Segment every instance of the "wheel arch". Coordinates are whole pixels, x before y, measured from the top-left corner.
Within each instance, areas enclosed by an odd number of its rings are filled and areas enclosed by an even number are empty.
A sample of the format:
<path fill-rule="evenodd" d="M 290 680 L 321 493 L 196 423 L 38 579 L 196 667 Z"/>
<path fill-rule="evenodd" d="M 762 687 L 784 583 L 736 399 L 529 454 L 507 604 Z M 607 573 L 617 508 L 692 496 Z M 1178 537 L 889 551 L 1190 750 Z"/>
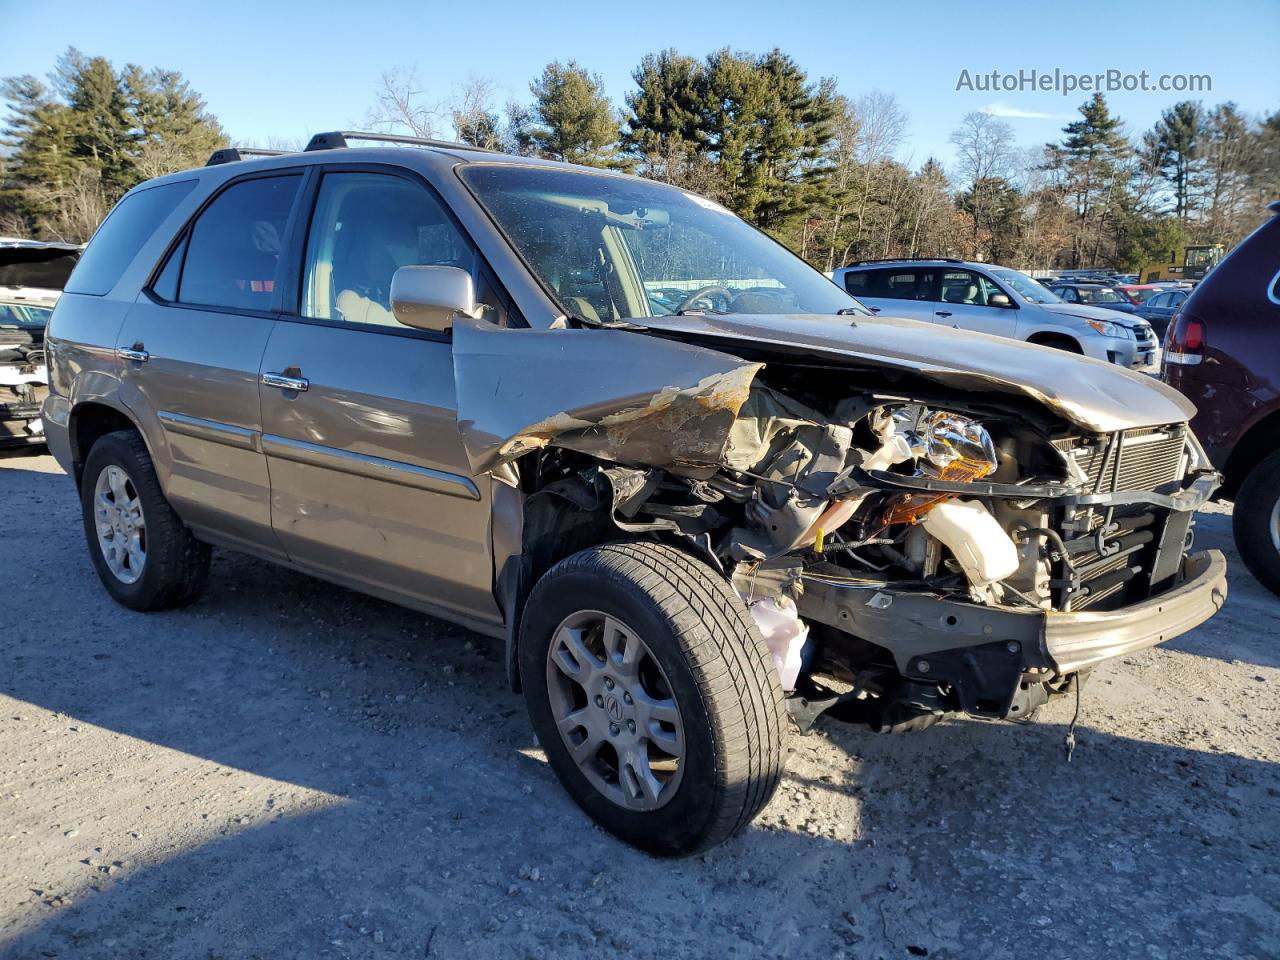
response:
<path fill-rule="evenodd" d="M 131 415 L 122 408 L 99 400 L 78 402 L 72 409 L 68 419 L 68 435 L 71 451 L 75 482 L 78 489 L 81 482 L 84 464 L 92 447 L 102 436 L 121 430 L 132 430 L 140 435 L 150 454 L 150 445 L 144 432 Z"/>
<path fill-rule="evenodd" d="M 1253 468 L 1273 452 L 1280 449 L 1280 409 L 1275 409 L 1258 420 L 1235 443 L 1222 468 L 1225 480 L 1219 495 L 1234 499 L 1240 486 Z"/>
<path fill-rule="evenodd" d="M 1057 348 L 1070 349 L 1081 354 L 1085 352 L 1083 346 L 1078 338 L 1068 333 L 1057 331 L 1038 331 L 1027 337 L 1027 342 L 1038 345 Z"/>
<path fill-rule="evenodd" d="M 495 590 L 505 618 L 505 664 L 509 686 L 513 692 L 521 692 L 518 667 L 518 639 L 525 606 L 534 586 L 543 575 L 560 561 L 583 550 L 608 543 L 630 542 L 642 539 L 673 546 L 706 564 L 707 558 L 688 538 L 675 533 L 655 532 L 640 535 L 620 529 L 604 507 L 589 509 L 570 498 L 544 489 L 523 498 L 520 551 L 506 557 L 496 571 Z"/>

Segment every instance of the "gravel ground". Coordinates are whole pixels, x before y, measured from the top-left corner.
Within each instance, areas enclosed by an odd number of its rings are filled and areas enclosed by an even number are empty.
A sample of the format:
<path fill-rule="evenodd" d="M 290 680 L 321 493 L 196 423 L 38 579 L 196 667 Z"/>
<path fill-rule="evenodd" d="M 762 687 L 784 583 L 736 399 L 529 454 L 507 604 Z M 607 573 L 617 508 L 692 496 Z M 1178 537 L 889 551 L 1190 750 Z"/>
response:
<path fill-rule="evenodd" d="M 0 459 L 0 501 L 7 507 L 0 570 L 11 611 L 0 645 L 0 956 L 18 958 L 543 958 L 632 957 L 1069 958 L 1278 957 L 1280 941 L 1280 604 L 1235 563 L 1226 610 L 1189 636 L 1100 670 L 1086 687 L 1074 763 L 1064 763 L 1063 735 L 1074 704 L 1056 701 L 1033 727 L 957 719 L 909 736 L 883 737 L 833 724 L 792 740 L 788 774 L 775 800 L 743 835 L 701 858 L 665 863 L 630 850 L 593 827 L 561 791 L 532 739 L 520 699 L 505 690 L 499 649 L 488 639 L 239 555 L 217 552 L 208 596 L 188 611 L 141 616 L 113 605 L 95 578 L 85 552 L 73 488 L 47 455 Z M 1199 542 L 1230 550 L 1229 518 L 1221 508 L 1200 518 Z"/>

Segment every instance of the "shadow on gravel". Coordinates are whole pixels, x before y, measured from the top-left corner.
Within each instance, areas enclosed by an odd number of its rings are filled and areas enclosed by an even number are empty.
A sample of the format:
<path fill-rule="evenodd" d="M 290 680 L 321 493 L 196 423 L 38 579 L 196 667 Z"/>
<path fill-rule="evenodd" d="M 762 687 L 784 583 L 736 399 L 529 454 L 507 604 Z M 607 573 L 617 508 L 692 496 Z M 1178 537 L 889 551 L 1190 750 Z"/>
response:
<path fill-rule="evenodd" d="M 950 721 L 916 736 L 884 737 L 831 725 L 795 747 L 832 746 L 847 760 L 815 778 L 789 775 L 781 798 L 740 838 L 702 858 L 667 863 L 642 856 L 594 829 L 563 794 L 545 765 L 525 755 L 531 740 L 520 699 L 506 692 L 497 643 L 408 611 L 243 557 L 218 553 L 209 596 L 189 611 L 145 617 L 86 600 L 87 623 L 50 618 L 44 643 L 11 644 L 0 691 L 82 721 L 259 775 L 336 794 L 344 803 L 295 815 L 263 809 L 247 826 L 228 822 L 215 839 L 95 888 L 87 885 L 35 927 L 0 949 L 13 958 L 421 957 L 776 956 L 968 957 L 1265 956 L 1279 953 L 1280 771 L 1275 765 L 1112 736 L 1088 730 L 1088 702 L 1073 764 L 1064 763 L 1061 727 Z M 809 806 L 859 825 L 852 843 L 806 832 L 795 811 Z M 102 591 L 85 569 L 59 564 L 67 591 Z"/>
<path fill-rule="evenodd" d="M 1236 553 L 1232 531 L 1232 518 L 1229 514 L 1214 512 L 1198 514 L 1195 527 L 1195 549 L 1215 548 L 1228 556 L 1228 598 L 1226 607 L 1219 615 L 1194 631 L 1165 644 L 1167 648 L 1226 661 L 1238 661 L 1266 667 L 1280 668 L 1280 598 L 1262 586 L 1252 575 Z"/>
<path fill-rule="evenodd" d="M 241 556 L 217 552 L 209 595 L 190 610 L 144 617 L 113 606 L 91 572 L 80 535 L 77 505 L 64 477 L 5 468 L 0 486 L 11 508 L 0 580 L 49 615 L 21 618 L 0 635 L 0 693 L 136 739 L 115 746 L 123 770 L 146 765 L 137 755 L 149 742 L 290 785 L 327 791 L 338 803 L 319 809 L 281 802 L 237 824 L 206 784 L 172 784 L 150 801 L 166 818 L 155 839 L 173 847 L 166 859 L 106 879 L 87 866 L 68 907 L 6 904 L 11 917 L 36 909 L 44 914 L 0 949 L 3 958 L 107 958 L 530 957 L 553 958 L 725 956 L 939 958 L 1278 956 L 1280 946 L 1280 766 L 1093 731 L 1088 690 L 1074 763 L 1064 763 L 1060 722 L 1030 727 L 953 720 L 911 737 L 881 737 L 835 724 L 792 742 L 794 754 L 779 797 L 741 837 L 698 859 L 659 862 L 625 847 L 591 826 L 529 750 L 531 739 L 521 700 L 506 691 L 498 644 L 447 624 Z M 1182 648 L 1204 656 L 1274 663 L 1276 628 L 1263 623 L 1280 602 L 1251 594 L 1235 572 L 1225 625 L 1206 624 Z M 1229 534 L 1228 518 L 1209 516 L 1200 527 L 1202 545 Z"/>

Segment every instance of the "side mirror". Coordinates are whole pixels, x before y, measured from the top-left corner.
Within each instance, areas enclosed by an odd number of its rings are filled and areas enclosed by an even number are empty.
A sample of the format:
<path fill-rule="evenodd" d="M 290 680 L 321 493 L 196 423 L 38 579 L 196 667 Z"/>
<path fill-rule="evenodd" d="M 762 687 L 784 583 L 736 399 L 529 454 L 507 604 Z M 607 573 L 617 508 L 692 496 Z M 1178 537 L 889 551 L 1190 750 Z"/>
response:
<path fill-rule="evenodd" d="M 1008 295 L 1003 293 L 994 293 L 988 296 L 987 306 L 1006 308 L 1012 308 L 1014 305 Z"/>
<path fill-rule="evenodd" d="M 452 266 L 412 265 L 398 268 L 392 278 L 390 289 L 392 313 L 398 322 L 410 327 L 444 334 L 451 329 L 454 316 L 459 313 L 473 317 L 478 316 L 472 277 L 466 270 Z"/>

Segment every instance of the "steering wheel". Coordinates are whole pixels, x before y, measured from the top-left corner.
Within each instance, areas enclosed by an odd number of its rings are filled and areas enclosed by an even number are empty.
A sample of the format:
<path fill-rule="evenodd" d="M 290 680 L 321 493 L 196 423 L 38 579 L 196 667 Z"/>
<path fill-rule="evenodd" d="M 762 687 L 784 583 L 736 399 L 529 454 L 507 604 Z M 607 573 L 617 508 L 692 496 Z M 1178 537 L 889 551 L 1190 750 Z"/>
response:
<path fill-rule="evenodd" d="M 735 296 L 733 291 L 722 285 L 707 285 L 694 291 L 677 305 L 673 311 L 674 314 L 679 314 L 688 309 L 696 302 L 704 297 L 718 294 L 726 299 L 726 306 Z"/>

